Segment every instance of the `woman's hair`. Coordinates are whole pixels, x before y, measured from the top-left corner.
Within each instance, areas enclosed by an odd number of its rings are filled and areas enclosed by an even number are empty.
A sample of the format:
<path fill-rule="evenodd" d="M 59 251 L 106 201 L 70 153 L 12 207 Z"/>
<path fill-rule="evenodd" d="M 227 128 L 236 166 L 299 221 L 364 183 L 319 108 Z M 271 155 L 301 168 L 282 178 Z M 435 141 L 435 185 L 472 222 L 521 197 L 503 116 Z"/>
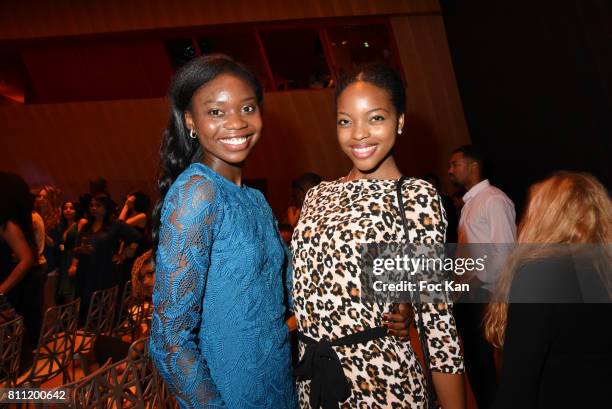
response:
<path fill-rule="evenodd" d="M 31 193 L 27 184 L 19 175 L 6 172 L 0 172 L 0 191 L 4 197 L 0 201 L 0 226 L 2 229 L 6 228 L 6 224 L 10 221 L 16 224 L 21 230 L 33 253 L 38 254 L 37 247 L 34 235 L 32 220 L 32 213 L 34 209 L 34 197 Z"/>
<path fill-rule="evenodd" d="M 371 84 L 386 91 L 389 95 L 398 117 L 405 112 L 406 104 L 405 88 L 401 78 L 397 71 L 387 65 L 380 63 L 370 63 L 355 68 L 342 76 L 338 81 L 336 88 L 336 101 L 347 87 L 354 82 L 363 81 Z"/>
<path fill-rule="evenodd" d="M 556 256 L 568 248 L 552 245 L 566 243 L 583 243 L 603 244 L 612 243 L 612 206 L 608 192 L 598 180 L 590 174 L 561 171 L 534 185 L 530 189 L 528 204 L 520 225 L 517 243 L 533 245 L 519 246 L 509 257 L 498 282 L 494 302 L 489 305 L 485 318 L 485 335 L 492 344 L 500 349 L 503 345 L 507 316 L 509 295 L 514 276 L 520 267 L 530 262 Z M 603 257 L 596 257 L 607 265 L 594 265 L 601 275 L 612 260 L 608 251 L 604 249 Z M 602 275 L 603 282 L 609 293 L 611 289 L 610 278 Z M 533 244 L 543 244 L 535 247 Z"/>
<path fill-rule="evenodd" d="M 45 193 L 45 199 L 47 202 L 46 208 L 42 209 L 38 205 L 38 201 L 35 202 L 36 211 L 40 214 L 44 222 L 46 234 L 59 225 L 61 218 L 60 199 L 62 194 L 58 188 L 50 185 L 46 185 L 37 190 L 39 195 L 43 190 Z"/>
<path fill-rule="evenodd" d="M 80 209 L 81 215 L 80 213 L 81 218 L 89 219 L 90 215 L 90 212 L 89 207 L 92 199 L 92 195 L 89 193 L 85 193 L 81 195 L 80 195 L 78 199 L 78 208 Z"/>
<path fill-rule="evenodd" d="M 152 217 L 153 224 L 152 231 L 155 251 L 159 238 L 158 238 L 162 205 L 167 192 L 178 176 L 192 163 L 203 160 L 203 152 L 198 139 L 189 138 L 189 131 L 184 120 L 185 112 L 191 110 L 192 97 L 199 88 L 223 74 L 231 74 L 243 80 L 253 88 L 260 110 L 263 108 L 263 89 L 257 77 L 243 65 L 225 55 L 219 54 L 214 54 L 193 59 L 179 70 L 173 79 L 168 92 L 168 96 L 170 108 L 170 116 L 168 124 L 164 132 L 160 152 L 160 167 L 158 179 L 159 200 L 155 206 Z"/>
<path fill-rule="evenodd" d="M 146 277 L 147 272 L 143 267 L 151 266 L 153 275 L 154 275 L 155 261 L 152 250 L 148 250 L 140 256 L 136 258 L 133 264 L 131 272 L 132 290 L 132 296 L 138 300 L 146 299 L 150 299 L 151 295 L 151 289 L 146 286 L 145 280 L 150 279 L 150 277 Z"/>
<path fill-rule="evenodd" d="M 135 198 L 134 207 L 134 211 L 138 213 L 143 213 L 147 214 L 149 210 L 150 204 L 150 199 L 144 192 L 136 191 L 129 194 L 128 196 L 134 196 Z"/>

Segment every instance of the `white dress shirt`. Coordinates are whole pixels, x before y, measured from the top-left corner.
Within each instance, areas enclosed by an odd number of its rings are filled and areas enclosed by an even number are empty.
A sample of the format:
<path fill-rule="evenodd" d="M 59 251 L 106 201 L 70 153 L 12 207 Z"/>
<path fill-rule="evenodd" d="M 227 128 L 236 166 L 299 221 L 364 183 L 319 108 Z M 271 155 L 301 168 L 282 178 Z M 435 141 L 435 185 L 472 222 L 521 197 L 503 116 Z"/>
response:
<path fill-rule="evenodd" d="M 485 179 L 472 187 L 463 197 L 464 205 L 462 209 L 458 229 L 458 244 L 465 244 L 477 243 L 481 244 L 504 243 L 515 243 L 516 239 L 515 209 L 513 203 L 504 192 L 493 186 Z M 510 246 L 500 246 L 493 249 L 493 245 L 486 250 L 495 254 L 487 254 L 486 269 L 475 273 L 478 279 L 484 283 L 483 288 L 489 291 L 493 291 Z"/>

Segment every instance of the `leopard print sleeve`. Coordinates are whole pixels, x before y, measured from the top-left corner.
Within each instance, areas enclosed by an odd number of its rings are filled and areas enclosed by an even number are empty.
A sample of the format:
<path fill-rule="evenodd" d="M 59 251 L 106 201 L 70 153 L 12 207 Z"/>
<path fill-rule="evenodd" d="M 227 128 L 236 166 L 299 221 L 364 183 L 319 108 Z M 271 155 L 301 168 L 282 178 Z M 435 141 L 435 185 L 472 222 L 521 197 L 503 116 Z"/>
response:
<path fill-rule="evenodd" d="M 422 311 L 426 339 L 428 344 L 430 359 L 430 367 L 432 371 L 447 373 L 464 373 L 464 364 L 451 303 L 424 303 Z M 442 205 L 441 197 L 434 187 L 425 181 L 413 179 L 405 193 L 407 201 L 411 203 L 413 212 L 410 216 L 413 218 L 415 237 L 411 237 L 411 241 L 425 244 L 444 243 L 447 224 L 445 211 Z"/>

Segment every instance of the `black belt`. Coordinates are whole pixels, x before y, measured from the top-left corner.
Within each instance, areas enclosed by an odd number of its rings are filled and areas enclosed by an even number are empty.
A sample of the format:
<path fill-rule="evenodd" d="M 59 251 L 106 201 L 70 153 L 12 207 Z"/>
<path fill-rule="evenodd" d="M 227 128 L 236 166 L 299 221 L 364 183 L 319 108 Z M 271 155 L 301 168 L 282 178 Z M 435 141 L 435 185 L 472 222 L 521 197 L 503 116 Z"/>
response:
<path fill-rule="evenodd" d="M 339 338 L 331 342 L 325 339 L 316 341 L 302 333 L 298 333 L 298 339 L 306 344 L 306 350 L 293 374 L 301 380 L 311 380 L 310 387 L 310 397 L 309 401 L 311 408 L 339 409 L 339 402 L 345 401 L 351 395 L 351 385 L 345 376 L 339 358 L 331 346 L 350 346 L 387 336 L 387 329 L 380 327 L 375 327 Z"/>

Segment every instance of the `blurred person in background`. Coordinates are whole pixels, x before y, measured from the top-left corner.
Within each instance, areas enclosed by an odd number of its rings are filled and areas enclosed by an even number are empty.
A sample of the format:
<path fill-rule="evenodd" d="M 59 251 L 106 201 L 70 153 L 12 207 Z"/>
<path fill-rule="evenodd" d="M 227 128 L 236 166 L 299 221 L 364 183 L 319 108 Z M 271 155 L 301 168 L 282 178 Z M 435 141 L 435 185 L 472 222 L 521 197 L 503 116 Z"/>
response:
<path fill-rule="evenodd" d="M 553 409 L 602 408 L 610 406 L 609 388 L 612 384 L 612 254 L 612 205 L 609 194 L 601 183 L 589 174 L 570 172 L 559 172 L 531 187 L 525 212 L 519 228 L 518 245 L 502 271 L 493 301 L 488 308 L 485 323 L 487 339 L 503 351 L 500 382 L 494 409 L 514 409 L 549 408 Z"/>
<path fill-rule="evenodd" d="M 456 256 L 460 257 L 460 252 L 466 252 L 471 254 L 461 254 L 462 257 L 478 258 L 480 249 L 485 247 L 488 251 L 487 268 L 461 276 L 465 283 L 469 283 L 470 291 L 465 293 L 455 304 L 455 317 L 464 348 L 466 372 L 476 400 L 480 409 L 490 409 L 495 396 L 497 385 L 497 376 L 493 349 L 484 337 L 483 320 L 485 310 L 498 279 L 502 267 L 507 257 L 510 246 L 516 239 L 515 209 L 513 203 L 504 192 L 492 185 L 484 175 L 484 156 L 480 149 L 473 145 L 465 145 L 454 150 L 450 158 L 448 174 L 452 184 L 465 190 L 458 228 L 458 245 Z"/>
<path fill-rule="evenodd" d="M 54 186 L 46 185 L 38 190 L 35 202 L 35 208 L 37 213 L 41 216 L 44 223 L 45 235 L 44 255 L 47 266 L 43 289 L 43 312 L 48 308 L 55 305 L 55 298 L 58 279 L 58 272 L 60 257 L 60 246 L 62 234 L 60 224 L 61 214 L 60 203 L 61 191 Z"/>
<path fill-rule="evenodd" d="M 120 283 L 113 265 L 113 258 L 119 247 L 120 240 L 141 241 L 143 236 L 137 230 L 122 221 L 116 221 L 113 216 L 113 203 L 106 194 L 96 194 L 91 201 L 89 218 L 79 232 L 78 243 L 74 250 L 74 257 L 68 271 L 70 276 L 76 274 L 76 294 L 81 298 L 80 321 L 84 324 L 87 314 L 93 291 L 110 288 Z"/>
<path fill-rule="evenodd" d="M 78 223 L 80 216 L 77 206 L 77 202 L 69 200 L 62 203 L 61 209 L 60 230 L 61 234 L 59 247 L 60 253 L 58 275 L 58 282 L 56 299 L 59 304 L 64 304 L 73 300 L 75 296 L 75 282 L 76 270 L 72 276 L 68 271 L 72 263 L 74 255 L 74 248 L 76 247 L 78 238 Z"/>
<path fill-rule="evenodd" d="M 31 362 L 31 351 L 37 341 L 41 323 L 41 294 L 37 294 L 40 275 L 36 275 L 39 257 L 33 229 L 32 218 L 34 207 L 34 199 L 26 182 L 18 175 L 0 171 L 0 188 L 3 198 L 0 202 L 0 297 L 4 299 L 3 304 L 7 302 L 23 317 L 26 330 L 22 352 L 22 368 L 27 368 Z"/>

